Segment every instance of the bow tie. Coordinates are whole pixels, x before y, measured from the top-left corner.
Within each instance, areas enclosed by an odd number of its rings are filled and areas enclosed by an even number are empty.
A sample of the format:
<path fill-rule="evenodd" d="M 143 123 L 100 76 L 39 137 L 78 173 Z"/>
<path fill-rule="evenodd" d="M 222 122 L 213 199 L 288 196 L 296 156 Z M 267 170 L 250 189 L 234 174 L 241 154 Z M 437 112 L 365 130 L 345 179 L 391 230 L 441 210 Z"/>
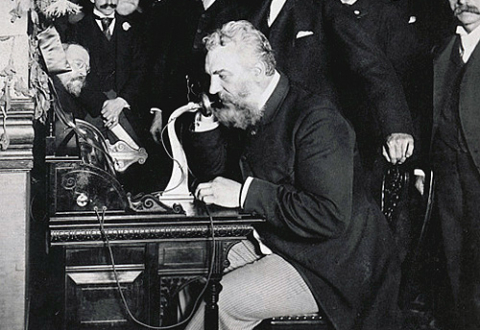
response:
<path fill-rule="evenodd" d="M 93 14 L 93 17 L 97 20 L 109 19 L 112 20 L 114 19 L 114 16 L 108 17 L 110 16 L 99 16 L 95 14 Z"/>
<path fill-rule="evenodd" d="M 102 24 L 103 27 L 107 26 L 108 27 L 111 23 L 113 21 L 114 17 L 101 17 L 97 15 L 93 15 L 95 19 L 96 20 L 100 20 Z"/>

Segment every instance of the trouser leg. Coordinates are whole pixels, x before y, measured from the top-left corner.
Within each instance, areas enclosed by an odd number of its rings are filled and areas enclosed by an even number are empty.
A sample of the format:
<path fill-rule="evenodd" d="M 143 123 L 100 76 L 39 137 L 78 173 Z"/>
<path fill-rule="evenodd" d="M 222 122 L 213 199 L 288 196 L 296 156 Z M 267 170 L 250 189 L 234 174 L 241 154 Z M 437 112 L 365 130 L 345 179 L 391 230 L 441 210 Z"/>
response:
<path fill-rule="evenodd" d="M 436 176 L 436 207 L 442 227 L 443 239 L 447 264 L 447 269 L 452 288 L 458 320 L 455 324 L 455 329 L 480 329 L 480 184 L 480 175 L 468 153 L 451 150 L 445 148 L 437 159 L 435 170 Z"/>
<path fill-rule="evenodd" d="M 464 241 L 463 266 L 461 272 L 460 282 L 461 286 L 461 299 L 464 303 L 463 308 L 465 312 L 463 318 L 466 325 L 464 329 L 480 329 L 480 176 L 477 169 L 468 153 L 463 153 L 458 156 L 460 177 L 464 199 L 464 214 L 463 225 Z"/>
<path fill-rule="evenodd" d="M 238 262 L 243 256 L 247 256 L 244 261 L 251 260 L 252 251 L 240 251 L 236 249 L 231 252 L 237 262 L 238 267 L 225 275 L 221 282 L 223 287 L 219 297 L 219 330 L 243 330 L 252 329 L 264 319 L 279 316 L 318 312 L 318 307 L 314 298 L 304 280 L 292 265 L 276 254 L 267 255 L 256 260 L 244 263 Z M 204 328 L 204 305 L 203 303 L 186 329 L 191 330 Z M 240 246 L 240 250 L 244 250 L 245 246 Z"/>

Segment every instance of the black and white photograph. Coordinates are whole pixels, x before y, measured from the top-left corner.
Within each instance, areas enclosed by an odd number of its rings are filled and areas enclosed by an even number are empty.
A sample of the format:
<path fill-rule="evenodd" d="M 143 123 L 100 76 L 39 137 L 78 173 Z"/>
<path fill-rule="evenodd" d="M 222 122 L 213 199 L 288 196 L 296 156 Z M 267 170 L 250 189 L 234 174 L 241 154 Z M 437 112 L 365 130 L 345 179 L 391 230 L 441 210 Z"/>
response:
<path fill-rule="evenodd" d="M 480 330 L 480 45 L 480 0 L 0 0 L 0 330 Z"/>

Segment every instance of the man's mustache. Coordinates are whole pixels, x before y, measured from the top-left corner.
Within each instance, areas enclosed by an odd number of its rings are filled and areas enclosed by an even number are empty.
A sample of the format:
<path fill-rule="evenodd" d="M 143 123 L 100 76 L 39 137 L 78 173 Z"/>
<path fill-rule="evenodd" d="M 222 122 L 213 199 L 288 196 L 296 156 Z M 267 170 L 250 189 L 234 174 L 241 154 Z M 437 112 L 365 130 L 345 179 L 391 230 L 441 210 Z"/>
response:
<path fill-rule="evenodd" d="M 477 7 L 468 5 L 459 5 L 461 6 L 457 6 L 454 10 L 454 15 L 457 16 L 465 12 L 469 13 L 478 14 L 480 15 L 480 11 Z"/>
<path fill-rule="evenodd" d="M 105 5 L 101 5 L 100 8 L 102 9 L 106 9 L 110 7 L 110 8 L 114 9 L 118 6 L 115 4 L 103 4 Z"/>
<path fill-rule="evenodd" d="M 84 82 L 86 79 L 86 77 L 81 76 L 79 77 L 75 77 L 71 79 L 71 81 L 75 81 Z"/>

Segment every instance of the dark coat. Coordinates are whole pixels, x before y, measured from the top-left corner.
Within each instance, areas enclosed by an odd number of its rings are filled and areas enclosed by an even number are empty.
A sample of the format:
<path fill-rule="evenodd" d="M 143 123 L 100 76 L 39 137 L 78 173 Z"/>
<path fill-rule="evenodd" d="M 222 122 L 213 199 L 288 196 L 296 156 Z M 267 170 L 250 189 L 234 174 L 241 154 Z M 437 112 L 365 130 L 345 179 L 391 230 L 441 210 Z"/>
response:
<path fill-rule="evenodd" d="M 372 111 L 380 124 L 381 134 L 384 138 L 393 133 L 407 133 L 412 134 L 412 127 L 410 115 L 401 84 L 388 60 L 369 35 L 350 17 L 350 13 L 346 10 L 339 0 L 288 0 L 269 30 L 266 26 L 266 19 L 269 8 L 269 1 L 262 1 L 250 19 L 253 24 L 267 35 L 274 51 L 279 69 L 286 73 L 288 77 L 315 92 L 321 92 L 332 90 L 332 76 L 337 73 L 331 71 L 339 57 L 344 58 L 351 71 L 362 78 L 363 86 L 372 103 Z M 302 31 L 312 33 L 301 38 Z"/>
<path fill-rule="evenodd" d="M 312 291 L 320 307 L 326 314 L 336 329 L 386 329 L 395 328 L 395 323 L 389 316 L 395 313 L 400 270 L 391 235 L 385 219 L 376 205 L 365 198 L 362 186 L 360 169 L 354 160 L 355 136 L 351 128 L 328 98 L 315 95 L 289 83 L 287 77 L 283 76 L 266 105 L 264 117 L 259 124 L 247 130 L 231 153 L 223 134 L 233 132 L 223 127 L 205 133 L 190 133 L 188 152 L 190 167 L 201 180 L 208 180 L 218 175 L 229 176 L 227 158 L 235 153 L 239 156 L 231 164 L 240 162 L 240 181 L 253 177 L 244 205 L 244 211 L 261 215 L 266 218 L 266 224 L 256 228 L 267 246 L 290 262 L 301 274 Z"/>
<path fill-rule="evenodd" d="M 139 32 L 134 24 L 130 22 L 123 16 L 116 14 L 116 20 L 115 25 L 110 43 L 114 50 L 115 55 L 114 72 L 114 83 L 113 90 L 116 94 L 116 96 L 121 97 L 128 102 L 132 109 L 136 108 L 138 104 L 145 78 L 145 55 L 139 35 Z M 100 60 L 101 56 L 102 44 L 106 39 L 95 20 L 92 13 L 89 13 L 80 21 L 72 26 L 68 34 L 68 40 L 75 42 L 83 46 L 88 50 L 90 57 L 91 72 L 87 77 L 87 83 L 81 94 L 80 99 L 87 107 L 91 115 L 95 117 L 100 114 L 104 101 L 108 99 L 104 92 L 110 91 L 105 89 L 104 78 L 104 67 L 107 65 Z"/>
<path fill-rule="evenodd" d="M 358 0 L 352 5 L 344 5 L 345 9 L 350 13 L 350 18 L 363 28 L 372 38 L 389 60 L 402 84 L 403 89 L 412 116 L 415 120 L 415 133 L 416 141 L 422 135 L 420 130 L 421 116 L 431 112 L 432 64 L 431 56 L 425 49 L 421 42 L 413 20 L 409 22 L 410 18 L 394 4 L 393 0 Z M 340 95 L 339 100 L 346 117 L 353 123 L 357 136 L 357 141 L 364 163 L 369 168 L 373 168 L 375 160 L 381 157 L 381 148 L 385 142 L 382 138 L 381 124 L 376 115 L 371 109 L 373 104 L 362 86 L 363 77 L 353 74 L 348 67 L 347 62 L 340 59 L 336 62 L 334 80 Z M 418 151 L 420 143 L 415 143 L 415 155 Z M 340 48 L 338 58 L 342 57 Z"/>
<path fill-rule="evenodd" d="M 86 110 L 84 109 L 78 99 L 67 91 L 58 77 L 54 76 L 52 79 L 54 84 L 55 92 L 54 97 L 58 98 L 58 102 L 59 102 L 64 112 L 73 114 L 74 118 L 79 119 L 84 119 L 87 114 Z"/>
<path fill-rule="evenodd" d="M 480 112 L 479 114 L 480 95 L 478 87 L 480 83 L 480 47 L 478 43 L 475 49 L 468 61 L 465 65 L 463 77 L 460 84 L 459 107 L 459 117 L 461 129 L 469 152 L 477 168 L 480 173 Z M 451 38 L 444 48 L 439 52 L 434 64 L 434 108 L 433 117 L 432 140 L 435 135 L 439 122 L 441 111 L 445 99 L 448 95 L 445 86 L 449 84 L 451 77 L 448 76 L 448 68 L 455 38 Z"/>

